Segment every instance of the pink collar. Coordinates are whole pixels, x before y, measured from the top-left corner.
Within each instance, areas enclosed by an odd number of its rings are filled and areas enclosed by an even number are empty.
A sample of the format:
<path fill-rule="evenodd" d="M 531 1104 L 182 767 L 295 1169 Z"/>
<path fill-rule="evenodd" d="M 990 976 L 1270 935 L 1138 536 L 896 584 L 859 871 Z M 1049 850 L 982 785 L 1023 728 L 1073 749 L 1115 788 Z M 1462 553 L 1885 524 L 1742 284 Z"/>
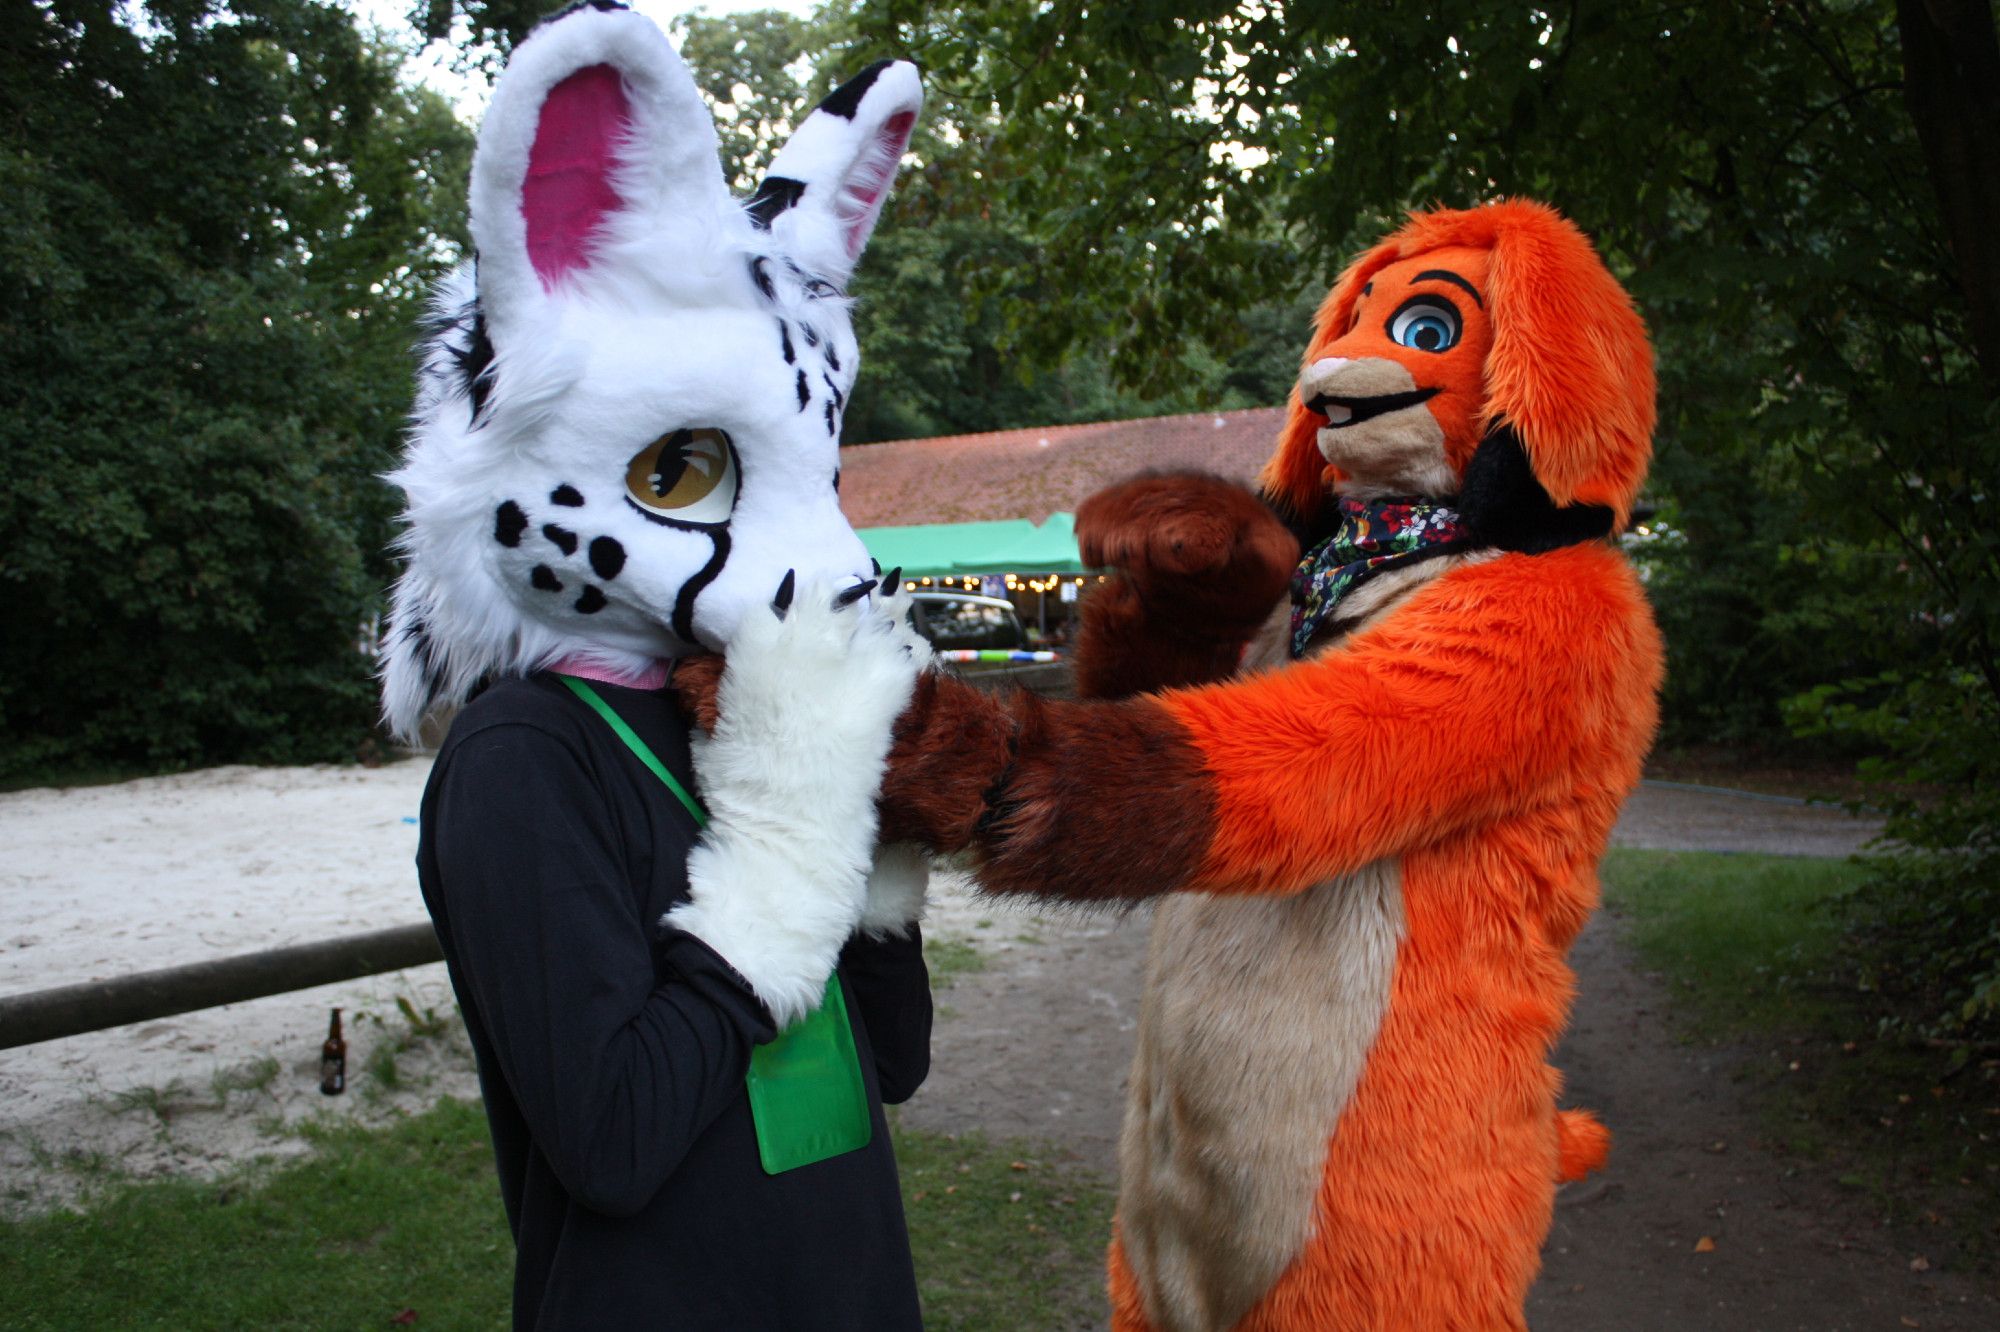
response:
<path fill-rule="evenodd" d="M 556 673 L 574 676 L 599 683 L 645 691 L 658 690 L 666 684 L 670 676 L 671 662 L 666 659 L 653 659 L 649 665 L 636 673 L 618 670 L 582 654 L 572 654 L 551 664 L 547 669 Z"/>

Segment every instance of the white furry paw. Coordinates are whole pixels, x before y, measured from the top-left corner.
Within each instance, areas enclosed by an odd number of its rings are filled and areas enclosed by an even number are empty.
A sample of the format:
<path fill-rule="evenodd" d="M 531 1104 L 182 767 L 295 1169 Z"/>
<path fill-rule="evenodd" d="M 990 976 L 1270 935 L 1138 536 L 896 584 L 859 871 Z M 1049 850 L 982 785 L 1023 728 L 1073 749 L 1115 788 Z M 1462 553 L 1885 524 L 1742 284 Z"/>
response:
<path fill-rule="evenodd" d="M 907 937 L 911 926 L 922 920 L 931 870 L 930 854 L 915 843 L 896 843 L 878 846 L 866 883 L 866 895 L 859 928 L 873 937 Z"/>
<path fill-rule="evenodd" d="M 730 645 L 717 699 L 719 718 L 713 735 L 696 748 L 696 770 L 712 820 L 689 860 L 690 901 L 669 912 L 664 923 L 702 938 L 745 977 L 781 1028 L 816 1008 L 842 946 L 866 913 L 877 823 L 875 807 L 895 719 L 904 708 L 929 650 L 903 621 L 900 597 L 835 596 L 828 588 L 810 588 L 794 598 L 789 575 L 768 615 L 749 615 Z"/>

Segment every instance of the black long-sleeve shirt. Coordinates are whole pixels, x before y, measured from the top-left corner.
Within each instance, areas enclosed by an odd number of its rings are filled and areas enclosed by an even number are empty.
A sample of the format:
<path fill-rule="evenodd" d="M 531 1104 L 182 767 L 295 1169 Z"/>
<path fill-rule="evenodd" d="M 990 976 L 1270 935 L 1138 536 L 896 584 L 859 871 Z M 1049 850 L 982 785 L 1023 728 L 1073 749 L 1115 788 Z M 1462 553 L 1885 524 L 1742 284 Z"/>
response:
<path fill-rule="evenodd" d="M 463 709 L 438 757 L 423 801 L 418 873 L 476 1054 L 506 1210 L 516 1241 L 515 1328 L 893 1331 L 922 1326 L 883 1103 L 911 1096 L 928 1071 L 931 1000 L 919 940 L 850 940 L 839 967 L 871 1109 L 874 1136 L 865 1148 L 772 1177 L 761 1166 L 744 1080 L 753 1045 L 774 1035 L 769 1015 L 739 976 L 699 939 L 657 927 L 663 913 L 687 897 L 686 858 L 699 832 L 690 815 L 597 716 L 551 675 L 498 683 Z M 686 732 L 669 694 L 596 686 L 682 783 L 694 790 Z"/>

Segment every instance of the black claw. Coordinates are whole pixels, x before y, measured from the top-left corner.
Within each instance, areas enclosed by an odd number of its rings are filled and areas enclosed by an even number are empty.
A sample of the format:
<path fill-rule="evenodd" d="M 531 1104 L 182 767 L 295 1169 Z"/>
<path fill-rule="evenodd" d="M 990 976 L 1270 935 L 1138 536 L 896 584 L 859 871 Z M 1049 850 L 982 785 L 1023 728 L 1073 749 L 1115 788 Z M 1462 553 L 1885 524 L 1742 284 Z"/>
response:
<path fill-rule="evenodd" d="M 772 609 L 779 619 L 783 619 L 787 613 L 795 595 L 795 570 L 788 570 L 781 581 L 773 598 Z"/>
<path fill-rule="evenodd" d="M 871 572 L 877 575 L 881 575 L 882 571 L 879 561 L 871 558 Z"/>
<path fill-rule="evenodd" d="M 902 567 L 898 566 L 882 577 L 882 585 L 887 595 L 894 595 L 901 591 L 902 579 Z"/>
<path fill-rule="evenodd" d="M 877 586 L 876 580 L 871 579 L 860 582 L 838 594 L 833 603 L 835 610 L 843 609 L 864 597 Z"/>

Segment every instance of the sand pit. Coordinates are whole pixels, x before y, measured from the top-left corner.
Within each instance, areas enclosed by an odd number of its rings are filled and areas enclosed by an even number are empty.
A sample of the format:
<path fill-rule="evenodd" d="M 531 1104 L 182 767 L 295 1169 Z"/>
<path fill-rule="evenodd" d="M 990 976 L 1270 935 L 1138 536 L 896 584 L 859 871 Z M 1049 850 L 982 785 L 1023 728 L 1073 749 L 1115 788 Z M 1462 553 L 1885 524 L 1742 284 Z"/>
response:
<path fill-rule="evenodd" d="M 415 820 L 429 762 L 414 760 L 379 767 L 223 768 L 97 787 L 29 790 L 0 796 L 0 993 L 12 994 L 425 920 L 414 877 Z M 71 1199 L 105 1176 L 200 1172 L 234 1161 L 301 1151 L 298 1124 L 319 1117 L 387 1118 L 447 1093 L 477 1093 L 443 968 L 436 965 L 0 1052 L 0 1207 L 12 1215 Z M 347 1009 L 350 1091 L 330 1098 L 318 1090 L 318 1053 L 332 1005 Z M 436 1036 L 414 1040 L 398 997 L 418 1015 L 441 1018 Z M 400 1049 L 392 1071 L 376 1047 Z"/>
<path fill-rule="evenodd" d="M 0 994 L 11 994 L 424 921 L 413 862 L 427 758 L 378 767 L 221 768 L 103 786 L 0 793 Z M 0 1052 L 0 1215 L 18 1215 L 74 1201 L 106 1177 L 210 1173 L 234 1162 L 301 1153 L 300 1125 L 319 1119 L 383 1120 L 428 1106 L 442 1095 L 477 1096 L 476 1078 L 442 963 Z M 971 900 L 962 883 L 940 877 L 930 914 L 934 933 L 965 936 L 983 919 L 1012 914 Z M 349 1091 L 335 1098 L 318 1091 L 318 1055 L 332 1005 L 346 1008 Z"/>

